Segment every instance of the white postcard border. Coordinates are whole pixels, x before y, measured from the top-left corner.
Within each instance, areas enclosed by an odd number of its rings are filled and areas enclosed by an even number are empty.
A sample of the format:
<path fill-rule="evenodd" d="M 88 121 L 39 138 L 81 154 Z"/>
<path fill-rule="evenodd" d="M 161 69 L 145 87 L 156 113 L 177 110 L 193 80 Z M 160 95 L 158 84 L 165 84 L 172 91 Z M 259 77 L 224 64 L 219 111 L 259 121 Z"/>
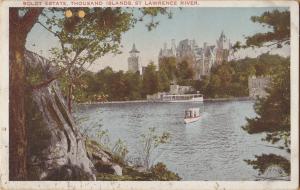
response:
<path fill-rule="evenodd" d="M 1 18 L 0 22 L 1 26 L 1 30 L 0 41 L 2 42 L 0 56 L 0 111 L 1 109 L 0 119 L 0 188 L 7 189 L 128 189 L 137 190 L 172 189 L 176 190 L 189 189 L 193 190 L 204 189 L 243 189 L 247 190 L 258 189 L 297 189 L 299 181 L 299 105 L 299 11 L 297 1 L 201 1 L 201 4 L 193 7 L 289 7 L 291 15 L 291 150 L 291 181 L 173 181 L 164 182 L 160 181 L 153 182 L 145 181 L 147 182 L 127 181 L 122 182 L 116 181 L 74 181 L 76 182 L 66 181 L 57 182 L 51 181 L 8 181 L 8 120 L 9 114 L 8 107 L 9 87 L 8 43 L 8 7 L 16 7 L 23 6 L 22 1 L 3 1 L 1 4 Z M 179 6 L 182 7 L 192 7 L 190 6 Z"/>

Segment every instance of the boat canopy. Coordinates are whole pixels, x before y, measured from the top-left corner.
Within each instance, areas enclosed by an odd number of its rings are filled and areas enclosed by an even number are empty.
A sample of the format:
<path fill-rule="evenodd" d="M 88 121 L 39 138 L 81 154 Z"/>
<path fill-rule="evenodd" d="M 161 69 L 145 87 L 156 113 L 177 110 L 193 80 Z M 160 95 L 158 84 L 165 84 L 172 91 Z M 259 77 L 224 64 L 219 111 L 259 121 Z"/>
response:
<path fill-rule="evenodd" d="M 201 94 L 189 94 L 173 95 L 169 94 L 167 95 L 161 95 L 161 99 L 164 100 L 191 100 L 197 98 L 203 98 L 203 95 Z"/>
<path fill-rule="evenodd" d="M 185 111 L 185 118 L 193 118 L 201 116 L 200 115 L 200 109 L 198 108 L 189 108 L 189 109 Z"/>
<path fill-rule="evenodd" d="M 177 94 L 179 95 L 171 94 L 164 95 L 166 94 L 162 95 L 164 97 L 190 97 L 188 98 L 195 97 L 203 97 L 203 95 L 201 94 Z"/>

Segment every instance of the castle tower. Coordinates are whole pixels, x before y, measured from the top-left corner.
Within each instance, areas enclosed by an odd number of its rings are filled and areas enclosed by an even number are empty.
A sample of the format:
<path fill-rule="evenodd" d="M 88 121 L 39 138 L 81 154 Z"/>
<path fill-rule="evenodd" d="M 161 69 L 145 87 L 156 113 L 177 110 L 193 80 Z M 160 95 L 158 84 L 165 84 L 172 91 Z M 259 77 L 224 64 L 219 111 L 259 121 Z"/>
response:
<path fill-rule="evenodd" d="M 217 39 L 217 44 L 218 48 L 223 49 L 224 47 L 224 43 L 226 43 L 226 37 L 224 33 L 224 31 L 222 31 L 218 40 Z"/>
<path fill-rule="evenodd" d="M 220 36 L 218 40 L 216 41 L 217 43 L 216 61 L 216 64 L 222 64 L 223 61 L 228 61 L 229 59 L 229 55 L 231 50 L 230 45 L 231 47 L 229 39 L 225 36 L 224 32 L 222 31 Z"/>
<path fill-rule="evenodd" d="M 141 67 L 139 54 L 140 52 L 136 49 L 135 44 L 133 44 L 132 49 L 129 53 L 130 53 L 130 57 L 128 59 L 128 71 L 130 71 L 134 73 L 139 72 L 141 75 Z"/>

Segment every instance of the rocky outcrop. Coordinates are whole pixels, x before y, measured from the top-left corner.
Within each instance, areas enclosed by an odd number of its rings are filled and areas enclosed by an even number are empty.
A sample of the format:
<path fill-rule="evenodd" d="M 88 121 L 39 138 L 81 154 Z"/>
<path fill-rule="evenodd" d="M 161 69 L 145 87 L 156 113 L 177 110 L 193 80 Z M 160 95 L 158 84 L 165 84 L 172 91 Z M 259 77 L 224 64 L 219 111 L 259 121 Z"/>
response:
<path fill-rule="evenodd" d="M 88 157 L 85 146 L 84 139 L 76 126 L 73 118 L 67 110 L 64 98 L 60 89 L 58 82 L 55 80 L 48 84 L 37 89 L 31 89 L 26 96 L 26 120 L 28 128 L 28 162 L 29 180 L 95 180 L 94 166 Z M 25 55 L 27 74 L 28 80 L 32 83 L 50 79 L 54 74 L 56 72 L 50 64 L 49 61 L 36 54 L 27 51 Z"/>
<path fill-rule="evenodd" d="M 87 140 L 86 143 L 87 150 L 88 154 L 94 165 L 98 173 L 104 173 L 111 174 L 119 176 L 122 176 L 122 167 L 118 164 L 113 161 L 113 155 L 108 151 L 101 147 L 101 145 L 96 142 L 92 140 Z"/>
<path fill-rule="evenodd" d="M 79 180 L 95 180 L 97 175 L 97 180 L 143 180 L 180 180 L 180 177 L 176 174 L 167 170 L 164 164 L 157 165 L 150 171 L 141 172 L 133 166 L 129 166 L 121 159 L 112 153 L 100 144 L 95 141 L 84 138 L 77 127 L 72 116 L 68 111 L 58 81 L 54 80 L 49 83 L 38 88 L 28 88 L 28 92 L 24 95 L 26 98 L 26 121 L 28 140 L 28 180 L 57 180 L 62 181 Z M 47 81 L 52 78 L 57 71 L 46 59 L 34 53 L 27 51 L 25 55 L 27 78 L 30 84 L 38 84 L 42 81 Z"/>

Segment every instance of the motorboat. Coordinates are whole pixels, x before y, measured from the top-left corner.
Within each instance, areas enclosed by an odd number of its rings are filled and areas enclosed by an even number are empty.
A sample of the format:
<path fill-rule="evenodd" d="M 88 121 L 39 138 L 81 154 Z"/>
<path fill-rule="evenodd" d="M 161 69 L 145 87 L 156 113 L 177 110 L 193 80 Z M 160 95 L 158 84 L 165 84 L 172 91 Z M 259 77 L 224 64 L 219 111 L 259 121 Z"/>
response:
<path fill-rule="evenodd" d="M 200 118 L 200 108 L 190 108 L 186 110 L 185 111 L 184 123 L 186 124 L 198 121 Z"/>

